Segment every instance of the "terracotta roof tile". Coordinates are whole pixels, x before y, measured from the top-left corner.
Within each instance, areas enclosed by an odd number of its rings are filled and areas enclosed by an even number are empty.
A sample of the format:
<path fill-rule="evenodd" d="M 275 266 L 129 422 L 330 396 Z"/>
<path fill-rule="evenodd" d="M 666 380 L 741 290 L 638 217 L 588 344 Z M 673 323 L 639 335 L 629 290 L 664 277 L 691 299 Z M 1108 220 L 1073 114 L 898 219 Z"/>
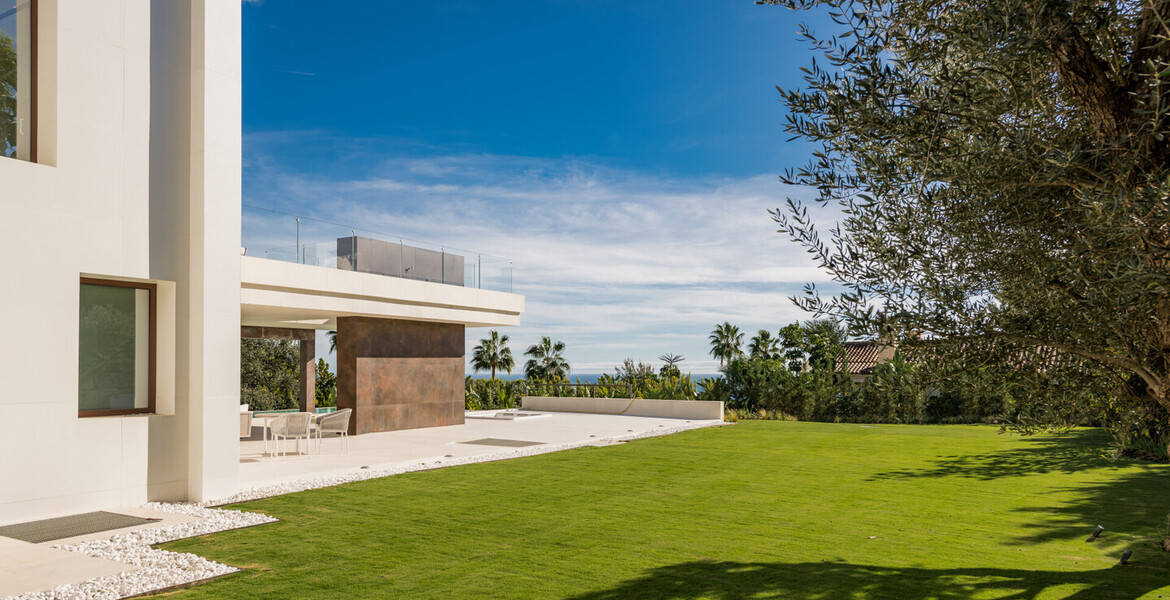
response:
<path fill-rule="evenodd" d="M 850 374 L 867 374 L 872 373 L 874 367 L 893 358 L 896 350 L 894 347 L 871 341 L 862 341 L 858 342 L 845 342 L 843 346 L 845 366 Z"/>

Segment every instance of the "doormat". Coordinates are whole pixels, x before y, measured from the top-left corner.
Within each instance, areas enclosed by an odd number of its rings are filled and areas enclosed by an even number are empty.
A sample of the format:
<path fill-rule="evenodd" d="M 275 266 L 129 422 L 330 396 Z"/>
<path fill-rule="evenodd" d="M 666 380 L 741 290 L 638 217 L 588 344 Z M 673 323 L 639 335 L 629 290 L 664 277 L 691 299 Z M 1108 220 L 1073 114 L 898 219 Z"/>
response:
<path fill-rule="evenodd" d="M 523 447 L 539 445 L 543 445 L 543 442 L 538 442 L 492 438 L 483 438 L 483 439 L 461 442 L 458 443 L 464 444 L 487 445 L 493 446 L 516 447 Z"/>
<path fill-rule="evenodd" d="M 16 524 L 0 526 L 0 536 L 33 543 L 39 543 L 147 524 L 159 521 L 161 519 L 151 519 L 101 511 Z"/>

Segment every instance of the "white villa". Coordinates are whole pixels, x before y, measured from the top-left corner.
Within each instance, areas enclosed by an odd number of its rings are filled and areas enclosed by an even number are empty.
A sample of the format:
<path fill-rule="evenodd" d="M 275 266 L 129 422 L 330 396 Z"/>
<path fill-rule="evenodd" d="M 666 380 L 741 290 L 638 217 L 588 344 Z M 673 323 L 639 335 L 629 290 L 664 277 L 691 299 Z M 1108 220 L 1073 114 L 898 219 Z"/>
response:
<path fill-rule="evenodd" d="M 5 343 L 0 348 L 0 525 L 160 500 L 201 500 L 226 497 L 239 489 L 240 340 L 243 335 L 305 338 L 305 330 L 338 330 L 338 406 L 353 408 L 351 434 L 463 422 L 464 327 L 518 325 L 525 299 L 509 292 L 484 289 L 468 259 L 356 236 L 312 241 L 336 246 L 329 260 L 281 262 L 244 249 L 241 240 L 241 0 L 0 0 L 0 237 L 9 248 L 0 262 L 0 314 L 7 314 Z M 378 253 L 397 252 L 397 270 L 378 264 Z M 410 269 L 437 276 L 407 278 Z"/>

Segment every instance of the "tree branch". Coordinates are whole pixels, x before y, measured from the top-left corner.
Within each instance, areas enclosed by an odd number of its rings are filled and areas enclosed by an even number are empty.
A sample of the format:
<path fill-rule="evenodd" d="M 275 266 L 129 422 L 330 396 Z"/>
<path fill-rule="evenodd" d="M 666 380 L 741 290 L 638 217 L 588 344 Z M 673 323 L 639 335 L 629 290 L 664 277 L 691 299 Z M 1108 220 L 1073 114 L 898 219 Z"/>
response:
<path fill-rule="evenodd" d="M 998 334 L 1009 339 L 1039 347 L 1049 347 L 1064 352 L 1122 368 L 1130 371 L 1139 376 L 1149 387 L 1155 398 L 1161 403 L 1163 402 L 1163 383 L 1159 377 L 1137 362 L 1118 358 L 1107 354 L 1089 351 L 1078 347 L 1062 343 L 1045 340 L 999 331 Z"/>
<path fill-rule="evenodd" d="M 1132 75 L 1142 70 L 1146 61 L 1151 60 L 1170 61 L 1170 44 L 1159 44 L 1158 42 L 1170 36 L 1170 29 L 1165 18 L 1170 12 L 1170 0 L 1145 0 L 1136 29 L 1130 63 L 1130 71 Z M 1136 85 L 1138 81 L 1133 81 L 1130 85 Z"/>

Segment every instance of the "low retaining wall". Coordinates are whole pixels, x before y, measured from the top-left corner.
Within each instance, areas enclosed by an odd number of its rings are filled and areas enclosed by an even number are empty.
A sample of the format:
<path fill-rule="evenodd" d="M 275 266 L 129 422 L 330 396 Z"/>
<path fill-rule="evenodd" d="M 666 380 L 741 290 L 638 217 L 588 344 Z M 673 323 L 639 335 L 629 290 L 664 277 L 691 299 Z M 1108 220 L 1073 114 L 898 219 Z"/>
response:
<path fill-rule="evenodd" d="M 520 403 L 524 410 L 538 410 L 558 412 L 572 412 L 606 414 L 620 414 L 634 416 L 688 419 L 695 420 L 723 420 L 724 402 L 650 399 L 607 398 L 549 397 L 531 397 L 525 396 Z"/>

